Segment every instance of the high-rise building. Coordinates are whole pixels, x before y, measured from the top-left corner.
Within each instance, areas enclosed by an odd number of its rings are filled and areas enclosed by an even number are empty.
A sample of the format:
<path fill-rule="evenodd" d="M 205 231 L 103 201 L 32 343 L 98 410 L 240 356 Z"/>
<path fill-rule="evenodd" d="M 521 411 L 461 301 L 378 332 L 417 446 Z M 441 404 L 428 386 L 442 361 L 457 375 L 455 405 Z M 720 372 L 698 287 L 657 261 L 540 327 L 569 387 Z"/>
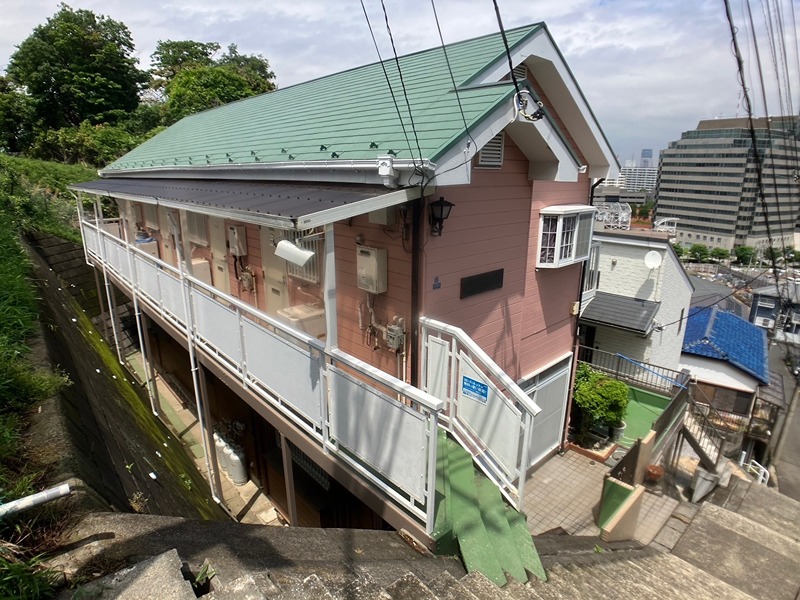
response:
<path fill-rule="evenodd" d="M 654 192 L 657 183 L 658 169 L 654 167 L 650 168 L 645 168 L 633 166 L 627 163 L 632 161 L 627 161 L 626 165 L 621 168 L 619 177 L 616 179 L 610 179 L 603 182 L 603 187 L 615 187 L 631 191 L 639 191 L 644 190 L 648 192 Z"/>
<path fill-rule="evenodd" d="M 649 168 L 654 167 L 653 154 L 653 149 L 643 149 L 641 152 L 640 166 L 644 168 Z"/>
<path fill-rule="evenodd" d="M 696 129 L 683 133 L 680 140 L 671 142 L 661 155 L 657 192 L 656 218 L 677 218 L 677 241 L 687 245 L 699 243 L 730 249 L 739 246 L 768 247 L 770 233 L 774 248 L 793 244 L 793 235 L 800 207 L 800 192 L 796 178 L 800 153 L 800 119 L 795 117 L 754 118 L 754 129 L 759 157 L 762 167 L 762 186 L 765 201 L 762 205 L 758 182 L 756 157 L 747 118 L 722 119 L 701 121 Z"/>

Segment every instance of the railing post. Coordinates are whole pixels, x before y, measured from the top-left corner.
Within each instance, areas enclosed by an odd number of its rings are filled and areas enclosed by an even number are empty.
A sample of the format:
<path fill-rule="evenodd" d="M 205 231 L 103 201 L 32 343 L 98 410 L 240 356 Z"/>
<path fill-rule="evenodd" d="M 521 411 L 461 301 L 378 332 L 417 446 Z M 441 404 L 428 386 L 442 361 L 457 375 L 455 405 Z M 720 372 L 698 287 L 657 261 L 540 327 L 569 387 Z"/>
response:
<path fill-rule="evenodd" d="M 429 415 L 428 442 L 428 459 L 426 488 L 427 492 L 426 503 L 426 519 L 425 528 L 428 535 L 432 534 L 435 518 L 436 490 L 436 476 L 438 436 L 438 413 L 430 410 Z"/>
<path fill-rule="evenodd" d="M 523 508 L 525 488 L 527 477 L 527 473 L 529 457 L 529 450 L 531 441 L 534 419 L 532 415 L 526 411 L 523 412 L 524 417 L 523 422 L 524 427 L 522 448 L 520 460 L 519 477 L 517 488 L 517 510 L 521 512 Z"/>
<path fill-rule="evenodd" d="M 246 351 L 243 318 L 241 312 L 241 307 L 235 306 L 236 312 L 239 338 L 240 358 L 240 368 L 243 388 L 247 389 L 248 385 L 247 380 L 248 367 L 247 369 Z"/>

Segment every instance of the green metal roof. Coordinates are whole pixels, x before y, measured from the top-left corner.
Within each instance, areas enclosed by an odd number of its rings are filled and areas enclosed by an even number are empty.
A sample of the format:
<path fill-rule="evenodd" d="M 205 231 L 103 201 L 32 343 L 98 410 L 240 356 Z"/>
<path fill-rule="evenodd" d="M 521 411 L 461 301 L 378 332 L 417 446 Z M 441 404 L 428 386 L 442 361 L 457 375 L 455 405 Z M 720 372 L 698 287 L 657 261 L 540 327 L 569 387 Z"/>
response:
<path fill-rule="evenodd" d="M 436 161 L 454 141 L 464 135 L 464 125 L 458 103 L 459 98 L 468 125 L 472 128 L 512 95 L 515 90 L 510 82 L 478 87 L 462 87 L 503 56 L 505 52 L 501 35 L 497 33 L 447 46 L 447 57 L 459 90 L 456 98 L 442 47 L 400 57 L 399 61 L 408 99 L 406 103 L 395 59 L 360 67 L 236 102 L 187 117 L 131 151 L 104 169 L 102 175 L 113 176 L 115 171 L 146 170 L 162 167 L 197 167 L 299 161 L 332 161 L 371 160 L 392 150 L 399 159 L 420 158 L 408 113 L 409 104 L 423 160 Z M 506 35 L 512 47 L 536 33 L 544 25 L 535 24 L 508 31 Z M 388 89 L 384 68 L 388 74 L 393 95 Z M 395 102 L 402 116 L 401 124 Z"/>

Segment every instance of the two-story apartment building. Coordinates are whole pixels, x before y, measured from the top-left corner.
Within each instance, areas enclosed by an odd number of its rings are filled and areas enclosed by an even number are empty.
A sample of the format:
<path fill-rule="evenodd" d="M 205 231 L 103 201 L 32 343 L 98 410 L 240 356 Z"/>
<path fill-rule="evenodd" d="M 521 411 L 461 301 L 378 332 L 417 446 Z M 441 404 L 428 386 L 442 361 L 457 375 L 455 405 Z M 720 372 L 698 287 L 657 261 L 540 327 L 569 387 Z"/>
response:
<path fill-rule="evenodd" d="M 250 474 L 294 525 L 402 527 L 427 540 L 434 526 L 438 431 L 443 427 L 464 447 L 514 506 L 520 507 L 528 471 L 559 448 L 565 431 L 581 271 L 591 245 L 593 213 L 588 201 L 592 179 L 616 175 L 618 164 L 595 118 L 544 23 L 507 31 L 509 53 L 499 33 L 349 70 L 187 117 L 103 169 L 99 180 L 72 187 L 94 206 L 82 215 L 87 260 L 134 301 L 147 362 L 177 381 L 193 395 L 204 432 L 209 481 L 217 496 L 218 470 L 211 433 L 215 423 L 238 422 Z"/>

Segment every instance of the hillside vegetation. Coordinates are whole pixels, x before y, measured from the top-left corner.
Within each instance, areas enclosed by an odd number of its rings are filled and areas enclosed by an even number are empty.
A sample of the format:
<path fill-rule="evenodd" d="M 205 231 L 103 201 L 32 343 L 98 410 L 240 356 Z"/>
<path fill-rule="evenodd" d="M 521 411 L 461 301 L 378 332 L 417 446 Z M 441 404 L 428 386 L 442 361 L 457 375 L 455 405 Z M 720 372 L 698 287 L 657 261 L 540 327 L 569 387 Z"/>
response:
<path fill-rule="evenodd" d="M 75 199 L 65 189 L 68 183 L 94 178 L 94 172 L 87 168 L 0 156 L 0 263 L 0 503 L 4 503 L 41 491 L 48 474 L 27 451 L 23 442 L 27 414 L 35 403 L 53 395 L 70 382 L 65 376 L 37 367 L 31 360 L 29 343 L 37 328 L 38 312 L 36 289 L 30 279 L 30 265 L 19 239 L 20 233 L 33 229 L 44 230 L 77 240 Z M 48 596 L 53 588 L 53 576 L 38 567 L 40 554 L 51 549 L 64 516 L 47 506 L 0 520 L 0 598 L 38 598 Z"/>

